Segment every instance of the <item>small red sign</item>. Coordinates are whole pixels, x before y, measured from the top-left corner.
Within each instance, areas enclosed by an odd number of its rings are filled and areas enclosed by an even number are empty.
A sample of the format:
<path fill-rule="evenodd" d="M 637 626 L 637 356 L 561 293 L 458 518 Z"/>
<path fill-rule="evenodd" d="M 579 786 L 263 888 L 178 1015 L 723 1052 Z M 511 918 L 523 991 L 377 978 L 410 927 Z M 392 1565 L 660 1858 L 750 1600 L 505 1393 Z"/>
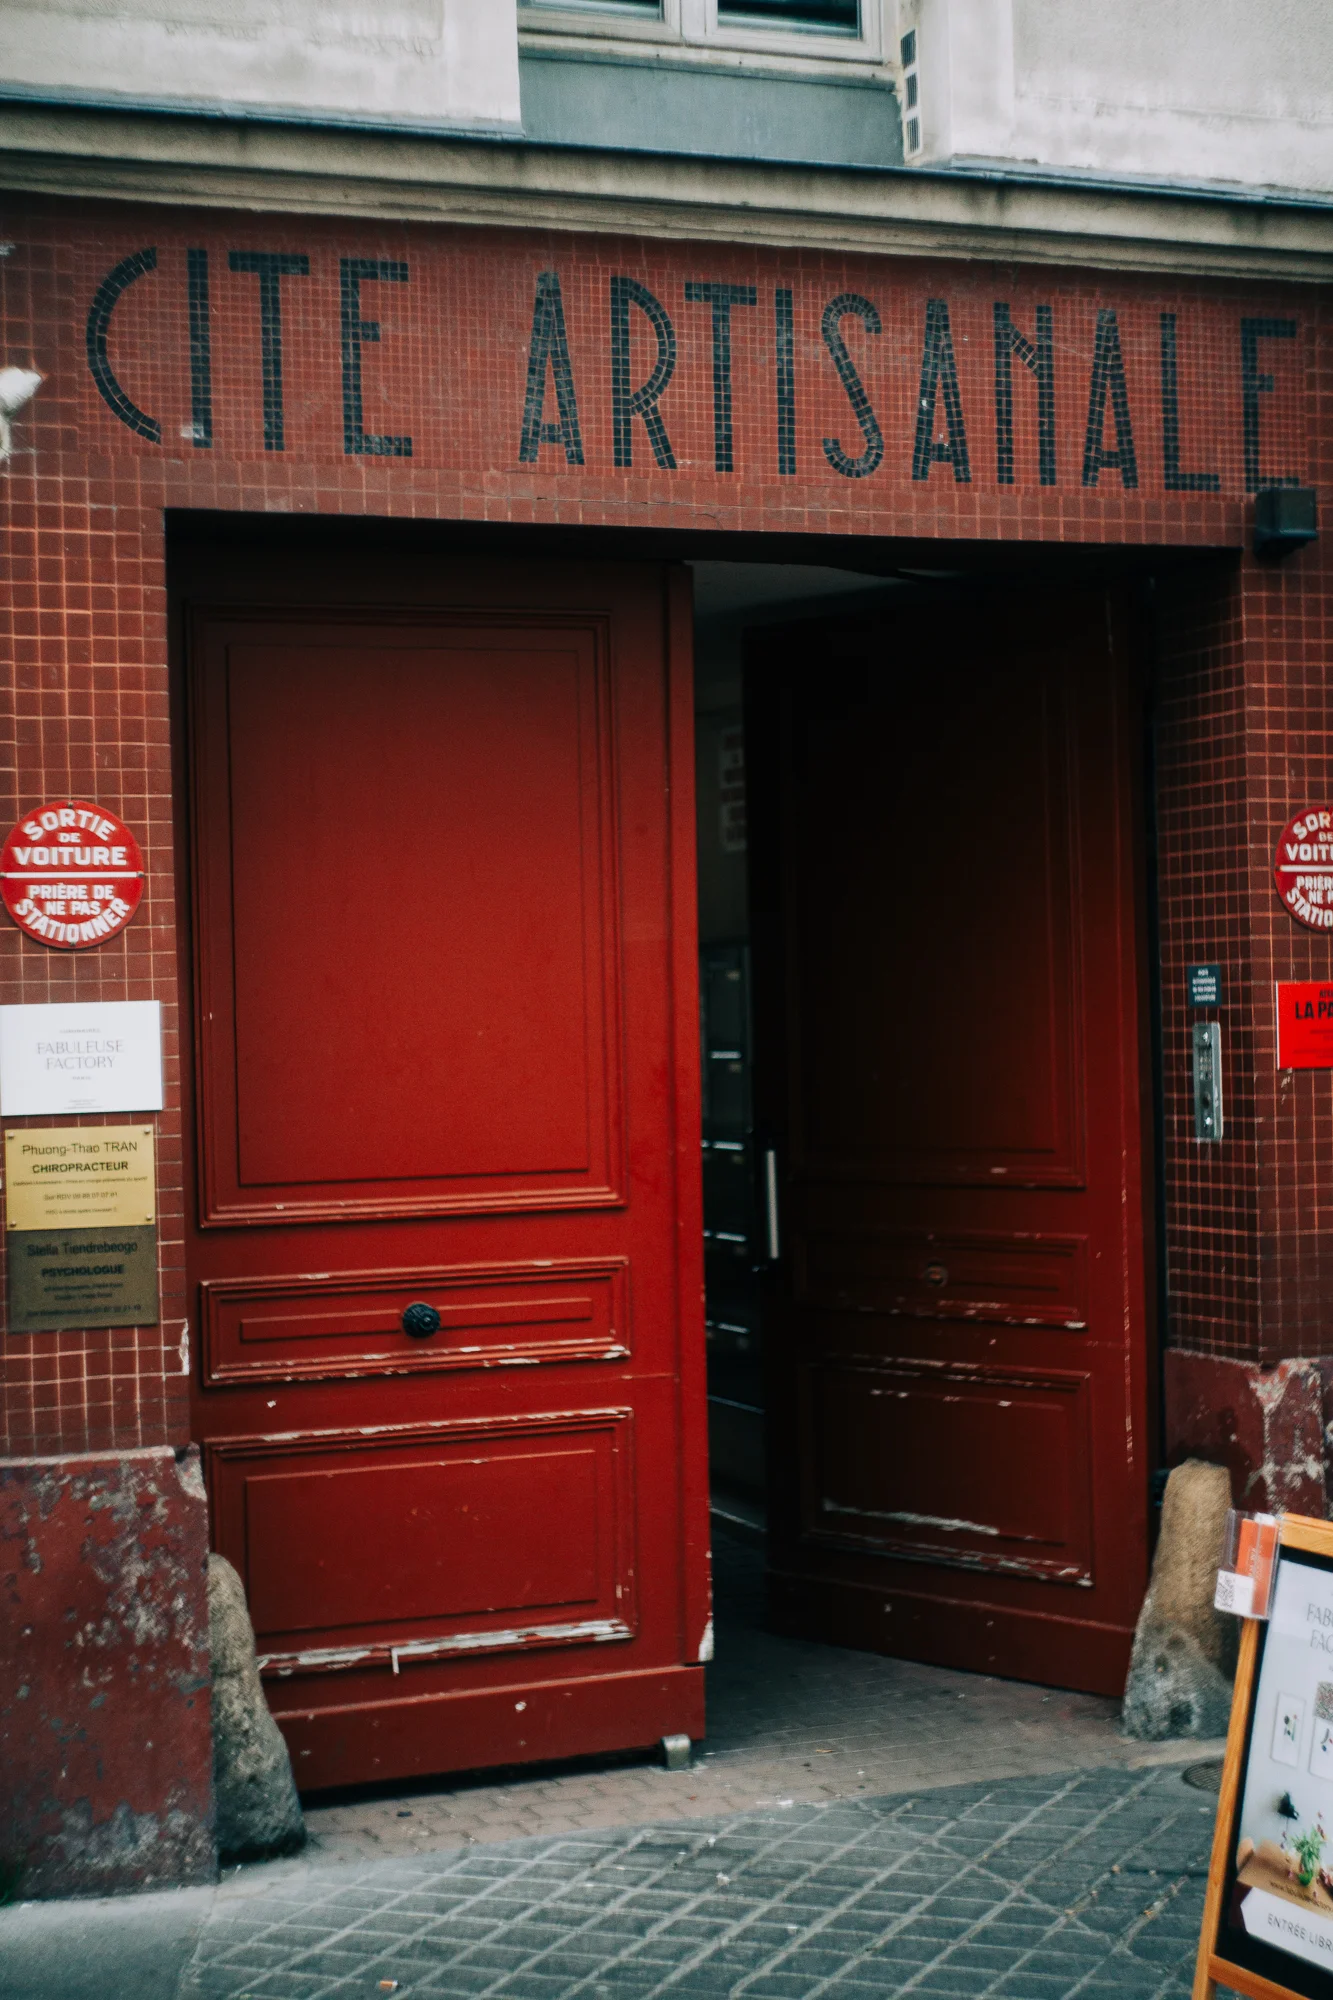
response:
<path fill-rule="evenodd" d="M 1289 822 L 1279 838 L 1274 870 L 1276 887 L 1290 915 L 1305 926 L 1318 931 L 1333 931 L 1333 808 L 1307 808 Z"/>
<path fill-rule="evenodd" d="M 1278 1069 L 1333 1069 L 1333 984 L 1317 982 L 1277 982 L 1277 1065 Z"/>
<path fill-rule="evenodd" d="M 0 894 L 11 917 L 26 935 L 47 945 L 69 950 L 99 945 L 120 932 L 135 914 L 143 891 L 143 860 L 135 837 L 116 815 L 87 801 L 65 800 L 41 807 L 28 815 L 12 830 L 0 852 Z"/>

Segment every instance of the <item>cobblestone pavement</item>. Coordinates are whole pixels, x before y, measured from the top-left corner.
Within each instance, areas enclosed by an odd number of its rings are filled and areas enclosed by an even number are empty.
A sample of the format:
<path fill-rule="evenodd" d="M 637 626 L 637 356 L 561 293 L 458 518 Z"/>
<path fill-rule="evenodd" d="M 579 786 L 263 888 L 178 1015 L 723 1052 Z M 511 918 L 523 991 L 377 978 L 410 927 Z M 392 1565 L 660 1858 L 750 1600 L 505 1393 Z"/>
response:
<path fill-rule="evenodd" d="M 358 1864 L 295 1863 L 241 1871 L 222 1886 L 180 1987 L 181 2000 L 338 2000 L 358 1994 L 514 2000 L 879 2000 L 903 1994 L 1022 2000 L 1185 2000 L 1198 1933 L 1214 1801 L 1173 1770 L 1098 1770 L 815 1805 L 793 1803 L 701 1820 L 602 1830 Z"/>
<path fill-rule="evenodd" d="M 316 1857 L 352 1860 L 430 1852 L 474 1843 L 643 1823 L 675 1816 L 705 1818 L 751 1810 L 779 1799 L 817 1805 L 962 1782 L 1207 1756 L 1205 1745 L 1130 1745 L 1118 1733 L 1119 1703 L 773 1636 L 762 1629 L 762 1561 L 758 1551 L 720 1532 L 716 1535 L 717 1657 L 708 1672 L 708 1736 L 687 1773 L 668 1773 L 649 1755 L 585 1765 L 489 1773 L 391 1788 L 378 1794 L 307 1801 L 307 1818 Z"/>

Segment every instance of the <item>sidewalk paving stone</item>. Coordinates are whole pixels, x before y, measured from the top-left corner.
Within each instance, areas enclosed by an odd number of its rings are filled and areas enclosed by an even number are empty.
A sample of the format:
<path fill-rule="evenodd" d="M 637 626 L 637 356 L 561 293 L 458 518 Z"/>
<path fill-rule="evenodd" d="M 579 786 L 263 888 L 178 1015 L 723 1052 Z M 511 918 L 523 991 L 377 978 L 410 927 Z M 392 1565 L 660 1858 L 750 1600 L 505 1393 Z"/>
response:
<path fill-rule="evenodd" d="M 530 1835 L 596 1836 L 610 1826 L 628 1828 L 679 1820 L 733 1822 L 749 1811 L 917 1793 L 921 1823 L 932 1824 L 931 1789 L 999 1777 L 1038 1788 L 1011 1798 L 1046 1796 L 1048 1776 L 1075 1768 L 1136 1767 L 1147 1759 L 1180 1757 L 1182 1746 L 1129 1744 L 1118 1732 L 1119 1702 L 958 1672 L 773 1634 L 764 1629 L 762 1554 L 723 1531 L 713 1538 L 718 1655 L 707 1671 L 708 1736 L 685 1771 L 668 1772 L 648 1753 L 548 1766 L 404 1782 L 377 1792 L 327 1795 L 306 1802 L 314 1857 L 352 1862 L 418 1856 L 456 1847 L 487 1850 Z M 984 1816 L 958 1838 L 984 1842 L 989 1822 Z"/>
<path fill-rule="evenodd" d="M 743 1814 L 521 1839 L 488 1848 L 445 1849 L 406 1861 L 303 1864 L 304 1898 L 295 1902 L 283 1878 L 296 1864 L 246 1871 L 223 1886 L 180 1985 L 184 2000 L 379 2000 L 379 1980 L 395 1980 L 397 2000 L 854 2000 L 901 1995 L 956 2000 L 1187 2000 L 1212 1828 L 1212 1803 L 1171 1768 L 1136 1771 L 1115 1767 L 1040 1778 L 1025 1776 L 913 1795 L 753 1809 Z"/>

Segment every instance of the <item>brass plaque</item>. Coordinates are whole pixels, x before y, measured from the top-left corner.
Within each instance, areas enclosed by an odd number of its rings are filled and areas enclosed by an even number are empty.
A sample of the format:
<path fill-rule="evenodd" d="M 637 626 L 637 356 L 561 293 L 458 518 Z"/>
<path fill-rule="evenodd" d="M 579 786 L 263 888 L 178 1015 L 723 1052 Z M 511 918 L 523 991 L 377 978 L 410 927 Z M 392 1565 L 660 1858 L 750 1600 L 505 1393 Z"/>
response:
<path fill-rule="evenodd" d="M 11 1230 L 6 1234 L 10 1333 L 156 1324 L 159 1318 L 156 1230 L 151 1224 L 128 1229 Z"/>
<path fill-rule="evenodd" d="M 9 1129 L 5 1133 L 5 1169 L 8 1231 L 136 1227 L 155 1224 L 155 1150 L 153 1126 L 124 1125 L 92 1128 Z"/>

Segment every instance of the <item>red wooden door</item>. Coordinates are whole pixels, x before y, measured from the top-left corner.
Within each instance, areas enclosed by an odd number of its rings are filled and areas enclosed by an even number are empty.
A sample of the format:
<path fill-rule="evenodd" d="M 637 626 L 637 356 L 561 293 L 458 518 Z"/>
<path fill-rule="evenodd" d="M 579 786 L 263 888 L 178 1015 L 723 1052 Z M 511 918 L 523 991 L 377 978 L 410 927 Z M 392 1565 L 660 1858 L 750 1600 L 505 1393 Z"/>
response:
<path fill-rule="evenodd" d="M 879 628 L 805 630 L 757 647 L 750 674 L 759 1086 L 766 1139 L 777 1152 L 784 1213 L 771 1326 L 772 1603 L 785 1627 L 877 1650 L 1067 1686 L 1119 1693 L 1146 1574 L 1146 1350 L 1131 700 L 1106 600 L 917 607 Z"/>
<path fill-rule="evenodd" d="M 573 1754 L 702 1733 L 702 1666 L 708 1646 L 687 586 L 665 569 L 469 565 L 467 571 L 382 564 L 360 585 L 343 564 L 190 614 L 188 674 L 197 1180 L 187 1255 L 197 1315 L 194 1423 L 203 1447 L 215 1543 L 245 1578 L 268 1690 L 303 1787 Z"/>

